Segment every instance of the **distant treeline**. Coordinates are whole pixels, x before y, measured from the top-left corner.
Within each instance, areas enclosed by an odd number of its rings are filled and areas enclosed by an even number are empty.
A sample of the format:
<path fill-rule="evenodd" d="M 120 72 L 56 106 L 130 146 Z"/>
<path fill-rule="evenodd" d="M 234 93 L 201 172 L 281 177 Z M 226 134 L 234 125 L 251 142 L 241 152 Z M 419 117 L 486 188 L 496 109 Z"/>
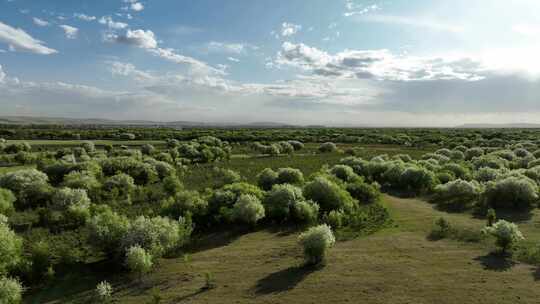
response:
<path fill-rule="evenodd" d="M 190 140 L 204 136 L 213 136 L 228 142 L 274 142 L 294 139 L 304 142 L 326 142 L 372 144 L 388 144 L 419 147 L 432 145 L 450 147 L 461 145 L 472 146 L 491 146 L 500 147 L 519 141 L 529 141 L 536 143 L 540 141 L 540 130 L 536 129 L 457 129 L 413 128 L 259 128 L 195 128 L 179 130 L 170 128 L 127 127 L 91 127 L 87 126 L 77 128 L 73 126 L 69 127 L 57 125 L 0 125 L 0 137 L 9 140 L 19 139 L 36 140 L 111 140 L 119 139 L 156 140 L 176 139 L 182 141 Z"/>

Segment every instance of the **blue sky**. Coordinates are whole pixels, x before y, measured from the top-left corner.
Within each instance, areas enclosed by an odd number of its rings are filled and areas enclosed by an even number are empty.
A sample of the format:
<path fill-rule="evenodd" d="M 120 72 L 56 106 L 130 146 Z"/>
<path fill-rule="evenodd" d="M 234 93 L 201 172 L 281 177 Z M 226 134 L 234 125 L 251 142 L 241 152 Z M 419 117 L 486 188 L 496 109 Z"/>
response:
<path fill-rule="evenodd" d="M 215 122 L 240 122 L 271 121 L 302 124 L 361 125 L 448 126 L 472 122 L 540 122 L 540 64 L 538 60 L 540 31 L 540 2 L 533 0 L 504 1 L 500 0 L 410 1 L 315 0 L 265 1 L 239 0 L 217 1 L 203 0 L 193 1 L 153 0 L 61 1 L 0 0 L 0 114 L 5 115 L 32 115 L 88 118 L 143 119 L 165 121 L 181 120 Z"/>

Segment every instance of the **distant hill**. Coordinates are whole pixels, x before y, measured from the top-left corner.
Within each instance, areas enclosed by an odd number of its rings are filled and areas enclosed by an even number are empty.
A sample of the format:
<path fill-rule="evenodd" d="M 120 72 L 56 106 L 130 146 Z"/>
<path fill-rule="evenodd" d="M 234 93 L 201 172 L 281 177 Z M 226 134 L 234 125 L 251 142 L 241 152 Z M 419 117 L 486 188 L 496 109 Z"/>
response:
<path fill-rule="evenodd" d="M 79 119 L 75 118 L 53 117 L 16 116 L 0 116 L 0 124 L 5 124 L 28 125 L 34 124 L 39 125 L 53 124 L 60 125 L 90 125 L 119 126 L 144 126 L 171 127 L 175 128 L 182 127 L 235 127 L 258 128 L 288 128 L 295 127 L 294 125 L 272 122 L 233 123 L 208 123 L 202 122 L 180 121 L 164 122 L 141 120 L 118 120 L 91 118 L 87 118 Z"/>
<path fill-rule="evenodd" d="M 459 128 L 469 128 L 488 129 L 517 128 L 540 128 L 540 124 L 526 123 L 515 123 L 511 124 L 466 124 L 456 127 Z"/>

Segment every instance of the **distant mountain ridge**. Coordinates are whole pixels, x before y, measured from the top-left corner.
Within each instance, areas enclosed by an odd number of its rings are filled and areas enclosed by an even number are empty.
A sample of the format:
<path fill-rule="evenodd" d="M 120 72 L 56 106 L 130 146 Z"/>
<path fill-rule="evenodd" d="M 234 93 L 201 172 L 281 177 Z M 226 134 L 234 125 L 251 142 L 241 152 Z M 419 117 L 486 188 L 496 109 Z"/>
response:
<path fill-rule="evenodd" d="M 523 129 L 528 128 L 540 128 L 540 124 L 528 123 L 521 123 L 499 124 L 483 124 L 477 123 L 479 124 L 464 124 L 456 128 L 468 128 L 475 129 L 473 128 L 484 129 L 499 129 L 508 128 L 506 129 L 515 128 L 519 128 Z"/>
<path fill-rule="evenodd" d="M 263 122 L 241 123 L 210 123 L 202 122 L 180 121 L 176 121 L 162 122 L 146 120 L 120 120 L 91 118 L 81 118 L 47 117 L 23 116 L 0 116 L 0 124 L 11 124 L 22 125 L 37 124 L 35 125 L 44 124 L 73 125 L 107 125 L 130 126 L 152 126 L 175 127 L 225 127 L 229 126 L 234 127 L 265 127 L 269 128 L 288 127 L 296 127 L 293 125 L 274 122 Z"/>

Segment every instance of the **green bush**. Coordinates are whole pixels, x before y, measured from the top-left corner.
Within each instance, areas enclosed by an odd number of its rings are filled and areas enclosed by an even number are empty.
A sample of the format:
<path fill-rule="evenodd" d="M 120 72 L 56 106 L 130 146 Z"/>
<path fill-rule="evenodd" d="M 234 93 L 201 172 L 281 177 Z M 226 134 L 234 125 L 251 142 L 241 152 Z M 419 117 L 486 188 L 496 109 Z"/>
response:
<path fill-rule="evenodd" d="M 317 177 L 306 185 L 304 189 L 304 196 L 308 199 L 312 200 L 320 206 L 322 211 L 327 212 L 334 210 L 343 210 L 347 212 L 352 210 L 355 204 L 354 200 L 348 192 L 339 185 L 327 178 L 320 176 L 322 177 Z"/>
<path fill-rule="evenodd" d="M 203 216 L 207 214 L 208 208 L 208 202 L 196 191 L 183 190 L 178 192 L 172 197 L 164 202 L 162 206 L 162 213 L 172 218 L 177 218 L 181 216 L 185 216 L 188 212 L 189 213 L 195 216 Z"/>
<path fill-rule="evenodd" d="M 289 168 L 281 168 L 277 170 L 277 183 L 280 184 L 288 184 L 299 185 L 303 184 L 304 180 L 304 178 L 303 174 L 299 169 Z"/>
<path fill-rule="evenodd" d="M 35 169 L 26 169 L 17 171 L 10 172 L 0 176 L 0 187 L 11 190 L 17 199 L 16 204 L 21 207 L 33 207 L 46 204 L 46 202 L 50 199 L 51 191 L 50 187 L 48 184 L 48 178 L 46 174 Z"/>
<path fill-rule="evenodd" d="M 305 223 L 309 224 L 317 222 L 319 210 L 320 209 L 319 205 L 312 201 L 300 201 L 295 203 L 293 207 L 292 214 L 293 218 L 297 221 L 301 223 Z"/>
<path fill-rule="evenodd" d="M 14 210 L 14 203 L 16 199 L 16 198 L 10 190 L 0 188 L 0 214 L 8 215 L 12 213 Z"/>
<path fill-rule="evenodd" d="M 351 167 L 344 165 L 335 165 L 330 169 L 330 173 L 345 182 L 349 182 L 358 177 L 354 172 L 354 171 Z"/>
<path fill-rule="evenodd" d="M 140 246 L 149 252 L 153 257 L 159 257 L 178 248 L 187 243 L 192 231 L 192 225 L 189 217 L 181 218 L 177 221 L 162 217 L 149 218 L 144 216 L 138 216 L 131 224 L 128 230 L 122 240 L 122 247 L 126 249 L 136 245 Z"/>
<path fill-rule="evenodd" d="M 497 209 L 508 209 L 521 210 L 530 209 L 536 206 L 539 197 L 538 194 L 538 186 L 531 180 L 525 177 L 510 176 L 504 179 L 488 183 L 484 195 L 488 206 Z"/>
<path fill-rule="evenodd" d="M 121 242 L 123 238 L 127 233 L 130 228 L 130 223 L 127 217 L 118 214 L 108 209 L 93 216 L 87 223 L 87 227 L 89 234 L 89 240 L 91 244 L 105 252 L 110 256 L 118 255 L 121 250 Z"/>
<path fill-rule="evenodd" d="M 306 264 L 315 265 L 323 262 L 327 254 L 327 251 L 333 246 L 335 242 L 335 238 L 331 229 L 329 226 L 323 224 L 312 228 L 305 232 L 300 235 L 298 240 L 303 249 L 305 258 Z"/>
<path fill-rule="evenodd" d="M 471 208 L 479 200 L 482 189 L 481 189 L 480 185 L 475 182 L 468 182 L 460 179 L 446 183 L 443 185 L 439 185 L 434 189 L 435 193 L 432 199 L 432 201 L 442 208 L 455 211 L 462 211 Z"/>
<path fill-rule="evenodd" d="M 249 194 L 245 194 L 240 196 L 234 205 L 232 210 L 233 218 L 238 221 L 244 223 L 251 225 L 254 225 L 265 216 L 265 209 L 260 200 L 254 196 Z"/>
<path fill-rule="evenodd" d="M 264 200 L 264 204 L 268 217 L 278 220 L 286 220 L 290 217 L 291 208 L 298 202 L 304 200 L 303 194 L 301 189 L 295 186 L 288 184 L 279 184 L 273 186 L 272 190 L 268 192 L 268 193 Z"/>
<path fill-rule="evenodd" d="M 370 204 L 374 203 L 378 201 L 381 195 L 380 189 L 375 185 L 364 183 L 366 182 L 359 181 L 347 184 L 346 189 L 354 199 L 358 200 L 362 204 Z"/>
<path fill-rule="evenodd" d="M 257 182 L 258 186 L 267 191 L 271 189 L 273 185 L 279 183 L 277 182 L 278 178 L 278 173 L 273 170 L 270 168 L 265 168 L 264 170 L 260 172 L 257 176 Z"/>
<path fill-rule="evenodd" d="M 330 142 L 325 142 L 327 143 L 323 143 L 319 148 L 319 151 L 322 153 L 328 153 L 337 151 L 337 147 L 334 143 Z"/>

